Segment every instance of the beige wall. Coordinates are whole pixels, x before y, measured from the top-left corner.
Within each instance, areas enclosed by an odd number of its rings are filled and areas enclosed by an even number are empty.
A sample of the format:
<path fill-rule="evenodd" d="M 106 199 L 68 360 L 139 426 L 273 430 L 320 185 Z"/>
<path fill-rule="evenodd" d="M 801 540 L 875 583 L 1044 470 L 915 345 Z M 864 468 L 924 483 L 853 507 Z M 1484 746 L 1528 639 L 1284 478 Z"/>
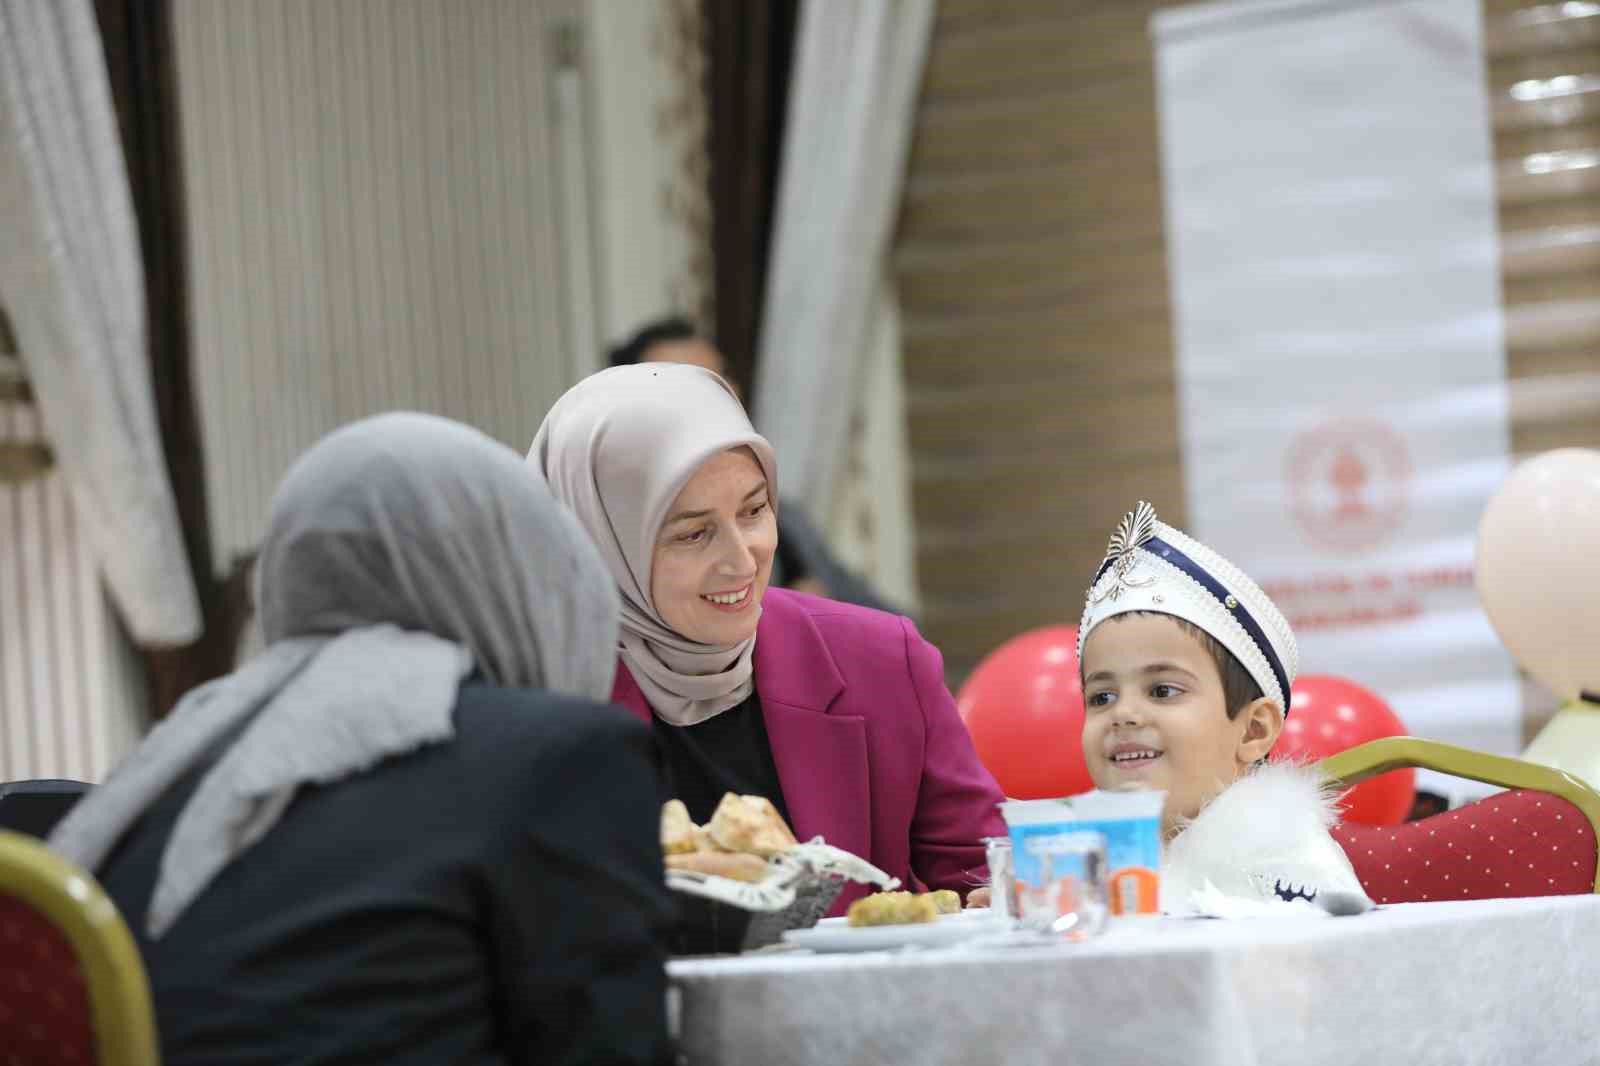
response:
<path fill-rule="evenodd" d="M 709 327 L 713 310 L 707 135 L 709 113 L 704 94 L 706 65 L 699 0 L 587 0 L 579 4 L 585 43 L 583 63 L 589 90 L 594 151 L 595 227 L 600 295 L 600 339 L 607 344 L 624 338 L 645 321 L 672 311 L 690 315 Z"/>

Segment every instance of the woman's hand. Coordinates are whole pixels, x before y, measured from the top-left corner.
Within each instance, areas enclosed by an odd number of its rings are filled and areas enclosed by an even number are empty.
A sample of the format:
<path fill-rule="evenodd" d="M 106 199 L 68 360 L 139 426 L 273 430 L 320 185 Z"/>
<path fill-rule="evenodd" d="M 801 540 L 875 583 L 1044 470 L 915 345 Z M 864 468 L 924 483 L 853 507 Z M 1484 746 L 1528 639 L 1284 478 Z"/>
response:
<path fill-rule="evenodd" d="M 991 890 L 989 886 L 980 886 L 969 893 L 965 905 L 967 909 L 982 908 L 989 908 L 991 900 Z"/>

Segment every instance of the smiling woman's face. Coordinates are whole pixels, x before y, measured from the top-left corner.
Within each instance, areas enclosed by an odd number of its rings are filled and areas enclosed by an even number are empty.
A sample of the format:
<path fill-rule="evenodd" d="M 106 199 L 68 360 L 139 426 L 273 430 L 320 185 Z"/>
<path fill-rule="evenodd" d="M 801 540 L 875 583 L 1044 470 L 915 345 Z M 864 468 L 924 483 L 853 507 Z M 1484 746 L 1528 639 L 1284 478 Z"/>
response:
<path fill-rule="evenodd" d="M 777 528 L 765 473 L 750 449 L 741 448 L 718 454 L 703 464 L 684 486 L 669 508 L 653 548 L 650 593 L 657 611 L 670 628 L 699 643 L 731 646 L 754 635 L 759 617 L 759 606 L 767 587 L 777 543 Z"/>

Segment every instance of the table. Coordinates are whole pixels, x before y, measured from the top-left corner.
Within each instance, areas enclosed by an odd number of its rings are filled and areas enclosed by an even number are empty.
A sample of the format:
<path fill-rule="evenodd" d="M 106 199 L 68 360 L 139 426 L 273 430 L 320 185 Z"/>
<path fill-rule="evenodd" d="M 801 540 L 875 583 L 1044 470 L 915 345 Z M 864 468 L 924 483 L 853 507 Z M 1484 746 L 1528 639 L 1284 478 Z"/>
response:
<path fill-rule="evenodd" d="M 683 1054 L 690 1066 L 890 1063 L 900 1066 L 948 1064 L 1225 1064 L 1483 1064 L 1600 1063 L 1600 895 L 1393 905 L 1355 918 L 1125 919 L 1095 941 L 1042 948 L 979 948 L 855 955 L 778 954 L 673 961 L 668 973 L 677 995 Z"/>

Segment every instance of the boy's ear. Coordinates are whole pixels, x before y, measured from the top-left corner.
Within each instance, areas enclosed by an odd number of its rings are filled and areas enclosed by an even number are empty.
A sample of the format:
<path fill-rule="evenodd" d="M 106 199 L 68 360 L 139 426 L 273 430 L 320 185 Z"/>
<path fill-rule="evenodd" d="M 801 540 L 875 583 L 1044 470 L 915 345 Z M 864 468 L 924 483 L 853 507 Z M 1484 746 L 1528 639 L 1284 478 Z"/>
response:
<path fill-rule="evenodd" d="M 1242 708 L 1238 717 L 1245 721 L 1237 752 L 1239 763 L 1247 766 L 1267 756 L 1281 733 L 1285 719 L 1283 710 L 1276 701 L 1268 697 L 1261 697 Z"/>

